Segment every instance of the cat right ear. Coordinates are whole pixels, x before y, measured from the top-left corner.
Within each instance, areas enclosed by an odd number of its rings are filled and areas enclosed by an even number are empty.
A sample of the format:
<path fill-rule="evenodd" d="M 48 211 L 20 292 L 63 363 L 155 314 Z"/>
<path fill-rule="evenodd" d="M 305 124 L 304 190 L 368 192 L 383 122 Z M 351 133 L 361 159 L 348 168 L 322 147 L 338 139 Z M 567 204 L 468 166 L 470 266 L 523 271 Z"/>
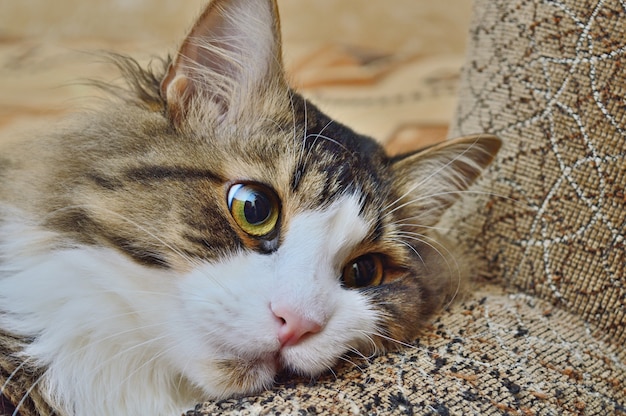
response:
<path fill-rule="evenodd" d="M 482 135 L 469 136 L 448 140 L 408 155 L 395 157 L 392 161 L 392 169 L 395 178 L 394 185 L 396 194 L 399 198 L 394 205 L 401 206 L 414 224 L 427 227 L 435 225 L 444 213 L 480 175 L 485 168 L 491 163 L 501 146 L 501 140 L 495 136 L 482 134 Z"/>
<path fill-rule="evenodd" d="M 228 119 L 235 120 L 254 100 L 255 96 L 269 83 L 283 82 L 280 30 L 276 0 L 213 0 L 197 20 L 169 67 L 161 83 L 161 96 L 166 100 L 168 116 L 175 125 L 179 125 L 194 112 L 210 113 L 220 120 Z"/>

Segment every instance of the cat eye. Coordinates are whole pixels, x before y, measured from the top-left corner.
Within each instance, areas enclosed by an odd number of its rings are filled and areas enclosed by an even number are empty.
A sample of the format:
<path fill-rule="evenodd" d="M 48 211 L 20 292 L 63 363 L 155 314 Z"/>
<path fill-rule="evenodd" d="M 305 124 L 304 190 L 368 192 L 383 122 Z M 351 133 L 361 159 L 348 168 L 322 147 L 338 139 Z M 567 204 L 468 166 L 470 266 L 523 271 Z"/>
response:
<path fill-rule="evenodd" d="M 273 190 L 261 184 L 243 184 L 239 183 L 230 187 L 227 197 L 227 202 L 230 213 L 237 224 L 245 233 L 255 237 L 262 237 L 270 233 L 275 229 L 278 222 L 280 208 L 279 200 Z"/>
<path fill-rule="evenodd" d="M 352 260 L 344 267 L 341 279 L 344 285 L 345 286 L 351 288 L 360 288 L 368 286 L 375 286 L 381 284 L 384 276 L 384 267 L 381 255 L 375 254 L 367 254 Z"/>

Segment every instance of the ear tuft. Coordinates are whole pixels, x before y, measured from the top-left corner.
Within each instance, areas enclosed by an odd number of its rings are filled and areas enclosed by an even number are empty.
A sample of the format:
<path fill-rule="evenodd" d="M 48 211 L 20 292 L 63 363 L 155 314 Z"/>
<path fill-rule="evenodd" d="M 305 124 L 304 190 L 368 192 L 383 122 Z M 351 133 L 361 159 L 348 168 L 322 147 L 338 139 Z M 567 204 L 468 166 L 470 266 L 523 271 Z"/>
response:
<path fill-rule="evenodd" d="M 283 82 L 280 31 L 276 0 L 213 0 L 207 7 L 195 23 L 191 31 L 181 46 L 161 83 L 161 94 L 166 100 L 168 114 L 173 123 L 178 125 L 194 113 L 209 113 L 223 119 L 227 118 L 236 119 L 267 84 L 273 82 Z"/>
<path fill-rule="evenodd" d="M 435 225 L 440 219 L 444 212 L 456 201 L 480 175 L 485 168 L 491 163 L 501 146 L 501 139 L 491 135 L 475 135 L 445 141 L 433 146 L 420 150 L 415 153 L 395 158 L 392 167 L 395 179 L 396 194 L 400 197 L 398 204 L 409 213 L 413 223 L 427 227 Z"/>

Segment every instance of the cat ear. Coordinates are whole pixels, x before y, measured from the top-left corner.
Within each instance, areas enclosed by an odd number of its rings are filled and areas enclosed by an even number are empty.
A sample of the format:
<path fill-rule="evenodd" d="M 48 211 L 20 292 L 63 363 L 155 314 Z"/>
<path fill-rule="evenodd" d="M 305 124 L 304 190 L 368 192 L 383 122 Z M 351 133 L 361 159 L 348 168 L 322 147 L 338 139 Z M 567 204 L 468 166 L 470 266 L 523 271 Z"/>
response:
<path fill-rule="evenodd" d="M 219 119 L 229 115 L 235 118 L 256 94 L 270 81 L 282 80 L 282 65 L 280 31 L 276 0 L 213 0 L 203 12 L 184 41 L 161 83 L 161 95 L 166 99 L 168 116 L 175 124 L 179 124 L 195 110 L 205 107 L 207 102 L 214 105 Z"/>
<path fill-rule="evenodd" d="M 484 169 L 491 163 L 501 146 L 501 142 L 499 138 L 489 135 L 475 135 L 448 140 L 408 155 L 393 158 L 392 168 L 395 178 L 396 193 L 400 198 L 394 206 L 401 206 L 408 211 L 413 223 L 425 226 L 431 226 L 436 224 L 444 213 L 479 176 Z"/>

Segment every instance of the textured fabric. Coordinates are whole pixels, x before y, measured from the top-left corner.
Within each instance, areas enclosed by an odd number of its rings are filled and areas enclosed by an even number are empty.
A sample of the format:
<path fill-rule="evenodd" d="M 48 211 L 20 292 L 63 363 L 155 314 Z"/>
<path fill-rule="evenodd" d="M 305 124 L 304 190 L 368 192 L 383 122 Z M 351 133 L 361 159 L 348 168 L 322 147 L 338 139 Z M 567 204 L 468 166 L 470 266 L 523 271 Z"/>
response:
<path fill-rule="evenodd" d="M 626 113 L 624 105 L 626 58 L 626 4 L 621 1 L 502 1 L 480 0 L 477 4 L 468 61 L 460 94 L 462 98 L 453 135 L 488 131 L 499 136 L 506 142 L 485 191 L 504 196 L 480 204 L 483 208 L 474 227 L 483 230 L 471 244 L 485 247 L 492 269 L 499 268 L 499 276 L 528 293 L 536 294 L 595 323 L 616 343 L 626 342 L 626 195 Z"/>
<path fill-rule="evenodd" d="M 188 413 L 192 416 L 226 414 L 333 414 L 618 415 L 626 413 L 625 291 L 626 164 L 624 55 L 626 51 L 626 4 L 622 1 L 476 0 L 467 60 L 461 81 L 460 102 L 450 136 L 486 132 L 500 135 L 506 144 L 493 167 L 461 207 L 449 215 L 460 223 L 457 233 L 470 250 L 484 250 L 494 279 L 480 284 L 468 300 L 443 313 L 413 346 L 371 360 L 368 365 L 355 358 L 319 380 L 293 381 L 258 396 L 207 403 Z"/>

